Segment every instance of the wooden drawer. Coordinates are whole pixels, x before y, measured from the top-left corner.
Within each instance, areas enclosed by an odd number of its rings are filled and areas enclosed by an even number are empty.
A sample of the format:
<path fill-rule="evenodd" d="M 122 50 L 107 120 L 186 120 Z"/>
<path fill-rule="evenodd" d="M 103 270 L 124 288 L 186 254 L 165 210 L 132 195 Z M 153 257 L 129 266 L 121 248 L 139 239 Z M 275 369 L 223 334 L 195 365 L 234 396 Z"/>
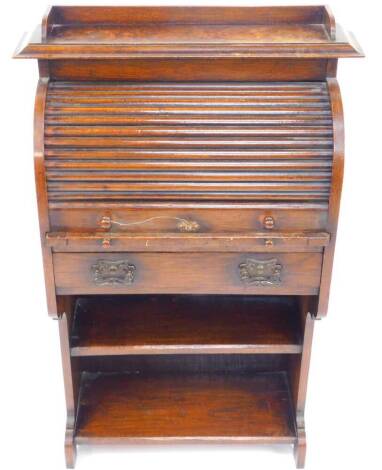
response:
<path fill-rule="evenodd" d="M 67 209 L 55 208 L 50 208 L 50 219 L 51 231 L 93 231 L 102 229 L 106 231 L 122 232 L 196 232 L 201 233 L 238 232 L 272 230 L 325 230 L 327 223 L 327 211 L 325 205 L 312 205 L 302 208 L 295 205 L 287 205 L 283 208 L 273 208 L 268 205 L 261 208 L 255 208 L 243 205 L 235 205 L 194 208 L 189 208 L 175 204 L 173 208 L 153 207 L 149 208 L 142 206 L 131 208 L 101 209 L 88 207 Z"/>
<path fill-rule="evenodd" d="M 299 294 L 304 295 L 317 294 L 321 275 L 321 253 L 144 253 L 54 253 L 53 258 L 57 294 L 156 293 L 192 293 L 259 294 Z"/>

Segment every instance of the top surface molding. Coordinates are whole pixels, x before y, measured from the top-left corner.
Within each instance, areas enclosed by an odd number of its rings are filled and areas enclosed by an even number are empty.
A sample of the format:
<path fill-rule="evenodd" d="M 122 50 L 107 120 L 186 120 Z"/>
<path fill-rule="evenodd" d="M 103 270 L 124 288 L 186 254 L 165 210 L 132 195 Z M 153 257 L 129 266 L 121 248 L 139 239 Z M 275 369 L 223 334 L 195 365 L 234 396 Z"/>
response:
<path fill-rule="evenodd" d="M 21 58 L 57 59 L 69 58 L 74 59 L 141 58 L 164 57 L 183 58 L 208 57 L 265 58 L 280 57 L 313 58 L 360 57 L 364 55 L 353 37 L 345 33 L 335 21 L 329 9 L 323 6 L 289 7 L 88 7 L 52 6 L 48 11 L 39 27 L 29 37 L 25 37 L 14 56 Z"/>

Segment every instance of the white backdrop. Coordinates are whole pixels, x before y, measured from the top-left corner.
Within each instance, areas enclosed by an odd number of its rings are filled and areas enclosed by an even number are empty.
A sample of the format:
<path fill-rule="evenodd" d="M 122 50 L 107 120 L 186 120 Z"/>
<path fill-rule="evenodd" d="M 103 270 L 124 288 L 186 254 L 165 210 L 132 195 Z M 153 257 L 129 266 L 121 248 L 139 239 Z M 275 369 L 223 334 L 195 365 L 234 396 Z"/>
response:
<path fill-rule="evenodd" d="M 308 470 L 334 470 L 342 468 L 372 469 L 381 468 L 381 353 L 382 310 L 379 292 L 382 288 L 381 225 L 381 174 L 382 170 L 381 137 L 381 102 L 380 81 L 382 65 L 381 59 L 380 4 L 376 1 L 351 2 L 344 0 L 332 0 L 330 4 L 336 18 L 345 28 L 354 31 L 366 54 L 367 59 L 344 59 L 340 61 L 338 75 L 344 102 L 346 134 L 346 168 L 329 314 L 328 318 L 316 324 L 306 411 L 308 447 L 306 466 Z M 46 8 L 46 0 L 15 0 L 2 3 L 1 42 L 0 58 L 1 62 L 1 165 L 0 262 L 1 354 L 0 419 L 1 465 L 3 469 L 64 469 L 63 444 L 65 421 L 65 409 L 57 324 L 47 317 L 35 198 L 32 156 L 32 128 L 34 97 L 38 74 L 36 61 L 12 61 L 11 56 L 23 32 L 39 23 Z M 261 447 L 198 447 L 132 447 L 122 450 L 82 450 L 77 461 L 78 469 L 129 468 L 161 470 L 207 468 L 226 470 L 234 468 L 293 469 L 294 463 L 290 449 L 272 449 Z M 265 1 L 259 2 L 208 1 L 146 2 L 136 0 L 131 4 L 220 5 L 255 5 L 310 4 L 322 2 Z M 79 1 L 79 5 L 100 3 Z M 77 4 L 60 0 L 59 4 Z M 112 4 L 129 4 L 113 0 Z"/>

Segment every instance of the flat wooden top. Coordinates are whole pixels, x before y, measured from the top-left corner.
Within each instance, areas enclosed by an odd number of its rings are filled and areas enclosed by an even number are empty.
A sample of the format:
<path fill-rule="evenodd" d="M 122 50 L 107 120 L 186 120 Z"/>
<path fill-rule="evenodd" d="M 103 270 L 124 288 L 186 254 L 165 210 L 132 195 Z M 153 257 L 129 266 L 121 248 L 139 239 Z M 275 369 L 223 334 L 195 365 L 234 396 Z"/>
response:
<path fill-rule="evenodd" d="M 228 7 L 50 7 L 41 24 L 29 38 L 25 38 L 16 52 L 14 57 L 47 59 L 66 58 L 78 58 L 205 57 L 361 57 L 362 51 L 353 39 L 349 37 L 335 21 L 327 7 L 319 6 L 309 7 Z"/>

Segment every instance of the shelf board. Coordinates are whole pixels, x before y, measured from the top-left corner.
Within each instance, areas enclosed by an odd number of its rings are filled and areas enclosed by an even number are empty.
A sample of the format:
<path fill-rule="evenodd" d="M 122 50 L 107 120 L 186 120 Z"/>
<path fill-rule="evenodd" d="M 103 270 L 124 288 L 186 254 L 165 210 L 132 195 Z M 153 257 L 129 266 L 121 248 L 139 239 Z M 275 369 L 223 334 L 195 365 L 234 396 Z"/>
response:
<path fill-rule="evenodd" d="M 210 354 L 225 353 L 258 354 L 274 353 L 297 354 L 302 350 L 297 308 L 294 299 L 289 297 L 226 296 L 132 296 L 92 297 L 77 299 L 74 324 L 71 341 L 71 356 L 121 355 L 130 354 Z"/>
<path fill-rule="evenodd" d="M 257 373 L 249 375 L 201 374 L 100 374 L 84 373 L 82 377 L 81 395 L 75 437 L 77 443 L 121 443 L 147 441 L 168 442 L 186 441 L 231 442 L 295 442 L 295 425 L 292 414 L 286 374 L 282 372 L 275 373 Z"/>

